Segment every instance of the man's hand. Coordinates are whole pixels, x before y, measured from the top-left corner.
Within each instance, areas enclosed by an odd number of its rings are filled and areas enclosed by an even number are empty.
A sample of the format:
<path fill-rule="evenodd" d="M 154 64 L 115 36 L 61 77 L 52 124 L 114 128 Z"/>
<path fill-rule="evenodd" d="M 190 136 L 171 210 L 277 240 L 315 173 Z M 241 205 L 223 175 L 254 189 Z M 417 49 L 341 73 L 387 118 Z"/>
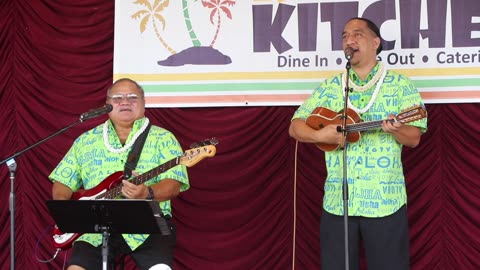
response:
<path fill-rule="evenodd" d="M 382 124 L 382 128 L 384 132 L 390 133 L 394 133 L 398 131 L 403 125 L 401 122 L 397 121 L 394 115 L 392 114 L 391 113 L 388 117 L 388 120 L 383 121 Z"/>
<path fill-rule="evenodd" d="M 143 184 L 136 185 L 126 180 L 122 180 L 122 184 L 123 184 L 121 191 L 123 195 L 124 196 L 129 199 L 143 199 L 147 198 L 148 194 L 148 187 Z"/>
<path fill-rule="evenodd" d="M 340 144 L 342 140 L 342 132 L 337 132 L 337 125 L 328 125 L 323 128 L 316 130 L 308 126 L 303 119 L 294 119 L 290 125 L 289 131 L 289 135 L 293 138 L 301 142 L 310 143 L 317 143 L 336 144 Z"/>
<path fill-rule="evenodd" d="M 409 125 L 405 125 L 400 122 L 396 120 L 392 122 L 388 120 L 382 121 L 382 127 L 383 131 L 389 133 L 393 135 L 396 141 L 403 145 L 411 147 L 416 147 L 420 143 L 420 139 L 422 134 L 420 128 L 413 126 Z M 395 119 L 395 115 L 389 115 L 388 119 Z"/>

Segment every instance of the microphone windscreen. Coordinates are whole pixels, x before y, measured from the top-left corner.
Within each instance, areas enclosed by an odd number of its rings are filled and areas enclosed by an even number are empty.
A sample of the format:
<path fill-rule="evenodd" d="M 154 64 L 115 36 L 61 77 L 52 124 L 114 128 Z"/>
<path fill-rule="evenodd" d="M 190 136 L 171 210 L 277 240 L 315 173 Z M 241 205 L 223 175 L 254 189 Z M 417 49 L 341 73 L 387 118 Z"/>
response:
<path fill-rule="evenodd" d="M 112 111 L 113 110 L 113 106 L 111 104 L 107 104 L 105 105 L 106 109 L 106 113 L 108 113 Z"/>
<path fill-rule="evenodd" d="M 347 47 L 344 51 L 345 57 L 348 61 L 349 60 L 352 58 L 353 54 L 353 49 L 349 47 Z"/>

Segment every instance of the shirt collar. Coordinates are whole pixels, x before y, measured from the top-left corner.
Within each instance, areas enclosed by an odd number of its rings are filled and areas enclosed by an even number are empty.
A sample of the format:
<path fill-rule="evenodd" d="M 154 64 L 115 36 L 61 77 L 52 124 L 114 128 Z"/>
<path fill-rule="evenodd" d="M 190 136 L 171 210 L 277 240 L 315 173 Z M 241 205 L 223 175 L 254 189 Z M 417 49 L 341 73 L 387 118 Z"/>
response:
<path fill-rule="evenodd" d="M 360 86 L 367 84 L 373 77 L 377 72 L 379 68 L 379 63 L 377 62 L 373 69 L 371 71 L 367 76 L 365 80 L 361 80 L 354 70 L 352 68 L 350 75 L 350 79 L 356 84 Z"/>

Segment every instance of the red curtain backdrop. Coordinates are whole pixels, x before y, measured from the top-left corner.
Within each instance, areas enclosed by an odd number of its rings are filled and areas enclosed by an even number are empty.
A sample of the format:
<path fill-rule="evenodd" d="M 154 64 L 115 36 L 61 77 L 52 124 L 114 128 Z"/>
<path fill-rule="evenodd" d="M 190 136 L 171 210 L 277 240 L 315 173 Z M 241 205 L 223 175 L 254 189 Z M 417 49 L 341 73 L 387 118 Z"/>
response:
<path fill-rule="evenodd" d="M 175 260 L 176 270 L 290 269 L 301 270 L 319 269 L 319 226 L 325 171 L 322 152 L 312 145 L 295 143 L 288 135 L 289 121 L 296 107 L 272 107 L 184 108 L 148 109 L 147 114 L 151 121 L 174 132 L 186 150 L 194 142 L 213 137 L 219 138 L 216 156 L 206 159 L 189 169 L 191 189 L 174 200 L 174 220 L 178 228 L 178 241 Z M 86 0 L 79 1 L 27 0 L 1 0 L 0 8 L 0 161 L 77 121 L 80 114 L 103 104 L 107 87 L 112 83 L 113 51 L 114 1 Z M 404 150 L 404 161 L 409 199 L 408 209 L 410 225 L 412 269 L 480 269 L 480 145 L 479 104 L 436 104 L 427 106 L 429 114 L 429 129 L 418 148 Z M 48 212 L 45 202 L 51 198 L 51 182 L 46 178 L 78 135 L 104 121 L 104 116 L 74 126 L 67 131 L 17 157 L 17 168 L 15 180 L 15 265 L 17 269 L 61 269 L 70 252 L 61 252 L 51 263 L 38 262 L 51 258 L 54 252 L 50 230 L 54 222 Z M 0 168 L 0 269 L 10 269 L 10 221 L 9 200 L 11 184 L 10 173 L 5 163 Z M 126 269 L 134 269 L 131 259 L 127 259 Z"/>

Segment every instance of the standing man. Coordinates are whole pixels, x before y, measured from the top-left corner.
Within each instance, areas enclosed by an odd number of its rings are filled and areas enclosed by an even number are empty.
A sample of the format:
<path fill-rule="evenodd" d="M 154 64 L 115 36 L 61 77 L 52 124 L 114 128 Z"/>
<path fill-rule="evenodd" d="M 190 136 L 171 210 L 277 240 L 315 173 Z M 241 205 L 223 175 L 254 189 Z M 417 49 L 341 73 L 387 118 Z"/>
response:
<path fill-rule="evenodd" d="M 107 176 L 119 171 L 124 171 L 125 164 L 132 146 L 149 124 L 149 119 L 145 117 L 145 105 L 144 90 L 134 81 L 126 78 L 117 80 L 107 91 L 107 103 L 114 106 L 106 122 L 84 133 L 76 139 L 73 145 L 49 177 L 54 182 L 52 191 L 53 199 L 58 200 L 67 200 L 81 187 L 87 190 L 97 187 Z M 142 234 L 135 234 L 111 235 L 109 241 L 109 258 L 113 259 L 121 253 L 130 254 L 140 269 L 171 270 L 173 266 L 173 256 L 176 240 L 176 235 L 174 227 L 171 223 L 171 199 L 189 188 L 189 181 L 185 165 L 178 165 L 155 177 L 142 184 L 136 185 L 126 180 L 122 181 L 121 193 L 127 199 L 148 199 L 157 201 L 172 230 L 172 234 L 168 236 L 157 234 L 146 235 Z M 182 150 L 180 144 L 172 133 L 160 127 L 152 125 L 149 131 L 135 170 L 135 174 L 142 174 L 174 158 L 182 155 Z M 72 254 L 69 263 L 69 270 L 90 269 L 102 269 L 102 234 L 84 234 L 74 242 Z"/>
<path fill-rule="evenodd" d="M 409 270 L 409 242 L 406 187 L 401 160 L 402 146 L 415 147 L 419 144 L 421 135 L 427 130 L 426 118 L 406 124 L 396 121 L 383 121 L 381 127 L 362 132 L 359 142 L 347 144 L 348 155 L 347 170 L 349 192 L 348 197 L 349 264 L 352 269 L 359 269 L 360 247 L 363 240 L 369 270 Z M 349 76 L 349 85 L 351 89 L 348 100 L 348 107 L 353 110 L 365 121 L 384 119 L 394 119 L 394 115 L 411 106 L 424 105 L 417 89 L 407 77 L 386 69 L 382 62 L 377 61 L 377 55 L 382 49 L 380 31 L 374 23 L 364 18 L 353 18 L 346 24 L 342 35 L 343 49 L 351 54 L 351 70 Z M 327 172 L 320 229 L 321 255 L 322 270 L 345 270 L 345 255 L 342 182 L 343 182 L 343 153 L 340 149 L 325 153 Z M 317 130 L 307 125 L 306 118 L 318 107 L 324 107 L 337 112 L 344 108 L 346 74 L 342 73 L 325 80 L 298 109 L 293 116 L 289 131 L 290 136 L 301 142 L 340 145 L 342 141 L 342 132 L 337 131 L 337 124 L 331 124 Z"/>

